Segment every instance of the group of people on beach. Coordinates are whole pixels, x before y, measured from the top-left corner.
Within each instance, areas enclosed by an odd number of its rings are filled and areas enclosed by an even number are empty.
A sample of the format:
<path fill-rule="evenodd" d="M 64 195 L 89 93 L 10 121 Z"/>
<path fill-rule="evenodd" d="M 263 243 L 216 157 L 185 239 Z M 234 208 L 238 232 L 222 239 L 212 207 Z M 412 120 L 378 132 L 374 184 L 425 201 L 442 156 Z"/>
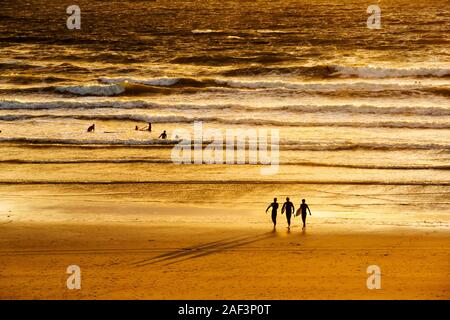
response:
<path fill-rule="evenodd" d="M 152 122 L 151 124 L 149 121 L 148 126 L 140 128 L 136 125 L 135 128 L 136 131 L 145 131 L 152 132 Z M 165 129 L 160 135 L 159 138 L 162 139 L 167 139 L 167 134 Z M 92 124 L 89 128 L 88 126 L 87 132 L 95 132 L 95 124 Z"/>
<path fill-rule="evenodd" d="M 293 203 L 291 202 L 289 197 L 287 197 L 285 202 L 282 207 L 281 214 L 287 213 L 286 214 L 287 221 L 288 225 L 288 229 L 290 229 L 292 213 L 294 216 L 299 216 L 301 213 L 303 224 L 302 230 L 306 228 L 306 224 L 307 210 L 311 216 L 311 212 L 310 209 L 306 202 L 304 198 L 295 214 L 295 208 Z M 266 208 L 266 214 L 271 207 L 272 209 L 272 221 L 274 225 L 274 229 L 276 228 L 277 218 L 277 214 L 279 206 L 279 203 L 277 202 L 277 198 L 274 198 L 274 201 Z"/>

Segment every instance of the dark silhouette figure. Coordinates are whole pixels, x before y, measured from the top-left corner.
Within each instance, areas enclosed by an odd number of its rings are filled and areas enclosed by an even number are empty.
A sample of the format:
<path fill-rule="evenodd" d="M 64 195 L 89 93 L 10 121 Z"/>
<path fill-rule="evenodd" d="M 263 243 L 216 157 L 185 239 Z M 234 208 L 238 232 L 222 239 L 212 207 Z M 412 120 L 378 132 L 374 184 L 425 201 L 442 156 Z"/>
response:
<path fill-rule="evenodd" d="M 95 130 L 95 124 L 92 124 L 89 128 L 88 126 L 87 132 L 94 132 Z"/>
<path fill-rule="evenodd" d="M 276 226 L 277 211 L 279 207 L 279 203 L 277 202 L 277 198 L 274 198 L 274 202 L 269 205 L 266 210 L 266 214 L 271 207 L 272 209 L 272 219 L 274 226 L 274 230 Z"/>
<path fill-rule="evenodd" d="M 160 134 L 159 138 L 166 139 L 167 138 L 167 134 L 165 130 L 164 130 L 162 134 L 161 132 L 161 136 Z"/>
<path fill-rule="evenodd" d="M 291 221 L 291 217 L 294 212 L 294 206 L 292 202 L 290 202 L 289 196 L 288 198 L 287 196 L 286 201 L 283 205 L 281 213 L 283 214 L 286 210 L 286 216 L 288 224 L 288 228 L 290 228 Z"/>
<path fill-rule="evenodd" d="M 305 229 L 306 228 L 306 224 L 307 210 L 308 210 L 311 216 L 311 212 L 309 206 L 306 204 L 305 199 L 302 199 L 302 203 L 300 205 L 299 211 L 301 211 L 302 218 L 303 224 L 303 228 L 301 229 Z"/>
<path fill-rule="evenodd" d="M 152 125 L 149 121 L 148 125 L 148 129 L 147 129 L 150 133 L 152 130 Z"/>

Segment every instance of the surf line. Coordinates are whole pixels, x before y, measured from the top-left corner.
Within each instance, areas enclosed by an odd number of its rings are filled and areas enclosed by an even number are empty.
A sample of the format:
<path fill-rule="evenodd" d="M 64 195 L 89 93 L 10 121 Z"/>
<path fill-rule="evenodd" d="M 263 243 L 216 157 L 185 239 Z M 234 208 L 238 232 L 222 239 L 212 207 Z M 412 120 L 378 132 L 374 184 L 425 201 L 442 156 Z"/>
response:
<path fill-rule="evenodd" d="M 261 175 L 273 175 L 278 173 L 279 167 L 279 130 L 273 128 L 269 130 L 265 128 L 253 129 L 224 129 L 210 128 L 204 129 L 202 121 L 195 121 L 191 133 L 189 130 L 182 128 L 175 129 L 172 134 L 172 139 L 179 141 L 174 147 L 171 152 L 171 158 L 174 164 L 258 164 L 267 166 L 260 169 Z"/>

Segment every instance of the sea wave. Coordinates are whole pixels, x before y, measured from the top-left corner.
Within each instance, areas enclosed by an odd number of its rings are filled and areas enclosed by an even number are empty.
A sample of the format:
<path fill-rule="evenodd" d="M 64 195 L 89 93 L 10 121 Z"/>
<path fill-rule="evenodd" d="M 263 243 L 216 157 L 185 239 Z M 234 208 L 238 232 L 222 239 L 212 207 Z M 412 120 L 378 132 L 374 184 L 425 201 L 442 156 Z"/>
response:
<path fill-rule="evenodd" d="M 361 164 L 351 164 L 329 163 L 318 162 L 298 161 L 294 161 L 292 162 L 279 162 L 280 165 L 302 166 L 321 167 L 327 167 L 342 168 L 357 169 L 380 170 L 450 170 L 450 165 L 383 165 Z M 160 164 L 169 164 L 174 162 L 172 160 L 160 159 L 129 159 L 126 158 L 122 159 L 76 159 L 66 160 L 62 159 L 44 160 L 34 160 L 16 159 L 0 160 L 0 163 L 7 164 L 130 164 L 137 163 Z M 247 164 L 250 165 L 262 165 L 260 164 Z"/>
<path fill-rule="evenodd" d="M 142 100 L 124 101 L 69 101 L 65 100 L 49 101 L 27 102 L 12 100 L 0 101 L 0 110 L 41 110 L 64 109 L 74 109 L 87 110 L 104 108 L 123 109 L 173 110 L 177 111 L 194 110 L 224 110 L 247 111 L 256 112 L 261 111 L 273 112 L 284 111 L 296 113 L 330 113 L 369 114 L 416 115 L 439 116 L 450 116 L 450 108 L 438 107 L 404 106 L 382 107 L 371 105 L 355 105 L 351 104 L 333 105 L 290 105 L 267 107 L 258 107 L 249 105 L 231 104 L 162 104 Z"/>
<path fill-rule="evenodd" d="M 8 83 L 21 84 L 19 85 L 33 84 L 37 83 L 46 84 L 53 83 L 70 81 L 70 79 L 64 77 L 48 76 L 25 75 L 21 75 L 14 74 L 10 75 L 2 76 L 2 80 Z"/>
<path fill-rule="evenodd" d="M 94 85 L 64 86 L 58 86 L 54 88 L 56 92 L 80 96 L 104 96 L 131 95 L 154 94 L 179 94 L 196 93 L 204 89 L 214 89 L 212 90 L 226 89 L 226 85 L 221 85 L 219 82 L 209 79 L 179 78 L 159 78 L 146 80 L 144 79 L 120 78 L 100 78 L 99 81 L 108 84 Z"/>
<path fill-rule="evenodd" d="M 181 140 L 176 140 L 168 139 L 164 140 L 158 139 L 149 139 L 145 140 L 129 139 L 117 139 L 113 140 L 109 139 L 75 139 L 53 138 L 38 138 L 19 137 L 15 138 L 0 138 L 0 143 L 32 144 L 57 145 L 104 145 L 111 146 L 109 145 L 132 146 L 173 146 Z"/>
<path fill-rule="evenodd" d="M 392 78 L 415 77 L 450 77 L 450 68 L 393 68 L 371 67 L 360 67 L 338 66 L 333 66 L 333 69 L 336 70 L 337 74 L 341 76 L 355 76 L 361 78 Z"/>
<path fill-rule="evenodd" d="M 332 83 L 309 82 L 305 83 L 279 80 L 275 81 L 247 80 L 239 80 L 203 78 L 176 78 L 167 77 L 143 79 L 127 77 L 125 78 L 100 78 L 99 81 L 108 84 L 139 84 L 152 86 L 175 87 L 217 87 L 255 89 L 270 89 L 274 88 L 300 90 L 328 91 L 345 90 L 361 90 L 373 91 L 396 90 L 419 90 L 435 88 L 444 88 L 448 89 L 448 86 L 430 86 L 419 84 L 374 83 L 372 82 Z"/>
<path fill-rule="evenodd" d="M 345 141 L 339 142 L 300 141 L 280 141 L 279 148 L 286 151 L 337 151 L 360 150 L 377 150 L 386 151 L 409 150 L 450 150 L 450 144 L 424 143 L 358 143 Z M 105 134 L 103 139 L 99 138 L 90 139 L 56 138 L 32 138 L 24 137 L 8 138 L 4 137 L 0 138 L 0 143 L 15 144 L 45 145 L 60 146 L 104 146 L 139 147 L 157 147 L 166 148 L 171 147 L 183 141 L 179 139 L 169 139 L 165 140 L 157 139 L 148 139 L 144 140 L 132 139 L 118 139 L 110 138 L 109 140 Z M 204 142 L 205 147 L 209 142 Z M 241 148 L 248 148 L 248 146 L 244 146 Z"/>
<path fill-rule="evenodd" d="M 400 68 L 366 67 L 331 65 L 316 65 L 312 66 L 247 66 L 226 70 L 220 73 L 226 76 L 243 76 L 270 75 L 299 76 L 324 78 L 343 77 L 372 78 L 399 78 L 410 77 L 414 78 L 433 77 L 450 77 L 450 68 Z"/>
<path fill-rule="evenodd" d="M 235 88 L 258 89 L 283 89 L 294 90 L 298 92 L 310 92 L 319 94 L 323 92 L 329 92 L 336 93 L 336 95 L 344 95 L 345 93 L 356 92 L 360 92 L 361 94 L 374 92 L 378 95 L 384 92 L 391 94 L 394 92 L 413 95 L 417 93 L 428 93 L 444 95 L 448 95 L 450 91 L 449 86 L 443 85 L 406 84 L 386 83 L 363 82 L 341 83 L 343 82 L 333 83 L 304 83 L 285 81 L 257 81 L 221 80 L 216 80 L 216 82 L 228 87 Z"/>
<path fill-rule="evenodd" d="M 70 86 L 59 86 L 55 88 L 55 91 L 62 93 L 66 93 L 75 95 L 84 96 L 112 96 L 121 94 L 125 92 L 125 88 L 120 85 L 115 84 L 113 85 L 92 85 Z"/>
<path fill-rule="evenodd" d="M 190 31 L 194 34 L 203 34 L 220 33 L 224 33 L 224 30 L 220 30 L 204 29 L 195 29 Z"/>
<path fill-rule="evenodd" d="M 132 78 L 127 77 L 117 78 L 113 78 L 101 77 L 103 78 L 99 78 L 99 81 L 103 83 L 112 84 L 118 84 L 127 82 L 134 83 L 138 83 L 157 86 L 171 86 L 175 84 L 180 81 L 181 78 L 171 78 L 169 77 L 155 78 L 147 80 L 140 80 Z"/>
<path fill-rule="evenodd" d="M 98 121 L 126 121 L 141 122 L 164 123 L 192 123 L 197 121 L 209 123 L 210 122 L 232 125 L 246 125 L 250 126 L 257 125 L 275 126 L 282 127 L 342 127 L 365 128 L 397 128 L 420 129 L 450 129 L 450 122 L 433 122 L 411 121 L 324 121 L 317 121 L 313 122 L 307 121 L 285 121 L 269 119 L 253 118 L 242 118 L 236 119 L 224 118 L 216 116 L 208 116 L 192 117 L 179 115 L 163 116 L 156 116 L 133 114 L 99 114 L 60 115 L 48 114 L 43 115 L 27 114 L 19 115 L 1 115 L 0 120 L 7 121 L 15 121 L 39 119 L 68 119 Z"/>
<path fill-rule="evenodd" d="M 450 96 L 450 89 L 448 85 L 401 84 L 373 83 L 366 82 L 346 83 L 304 83 L 288 81 L 235 80 L 203 78 L 176 78 L 164 77 L 160 78 L 143 79 L 131 78 L 100 78 L 101 85 L 93 85 L 55 86 L 55 92 L 80 96 L 106 96 L 152 94 L 182 94 L 197 93 L 203 90 L 229 92 L 235 95 L 237 90 L 266 90 L 278 95 L 280 90 L 298 94 L 320 94 L 341 96 L 354 95 L 368 96 L 373 95 L 377 98 L 381 94 L 388 96 L 399 95 L 411 96 L 418 95 L 437 95 Z M 41 90 L 38 88 L 25 88 L 29 90 Z"/>
<path fill-rule="evenodd" d="M 214 185 L 223 184 L 230 185 L 234 184 L 239 185 L 284 185 L 293 184 L 298 185 L 302 184 L 311 185 L 370 185 L 399 186 L 450 186 L 450 181 L 419 181 L 415 180 L 397 181 L 373 180 L 351 180 L 347 181 L 339 180 L 300 180 L 292 179 L 290 180 L 273 178 L 264 180 L 260 179 L 256 180 L 247 179 L 237 180 L 230 179 L 228 180 L 169 180 L 94 180 L 90 181 L 80 180 L 0 180 L 0 185 L 86 185 L 103 185 L 148 184 L 171 184 L 192 185 L 201 184 Z"/>
<path fill-rule="evenodd" d="M 250 55 L 252 56 L 241 56 L 217 54 L 185 55 L 176 57 L 170 60 L 170 63 L 177 64 L 184 64 L 204 66 L 223 66 L 238 65 L 248 63 L 276 63 L 288 61 L 293 59 L 292 55 L 286 54 L 282 54 L 270 52 L 263 52 L 265 53 Z M 212 33 L 203 33 L 203 35 L 207 35 Z M 195 35 L 202 35 L 200 32 Z"/>
<path fill-rule="evenodd" d="M 268 66 L 257 65 L 253 66 L 246 66 L 230 69 L 220 72 L 221 75 L 226 76 L 259 76 L 263 75 L 270 76 L 300 76 L 316 78 L 322 78 L 331 77 L 336 71 L 333 66 L 327 65 L 305 66 Z"/>
<path fill-rule="evenodd" d="M 99 79 L 100 82 L 110 84 L 138 84 L 151 86 L 180 87 L 220 87 L 221 83 L 213 79 L 205 78 L 176 77 L 162 77 L 158 78 L 142 79 L 129 77 L 115 78 L 111 78 L 103 77 Z"/>

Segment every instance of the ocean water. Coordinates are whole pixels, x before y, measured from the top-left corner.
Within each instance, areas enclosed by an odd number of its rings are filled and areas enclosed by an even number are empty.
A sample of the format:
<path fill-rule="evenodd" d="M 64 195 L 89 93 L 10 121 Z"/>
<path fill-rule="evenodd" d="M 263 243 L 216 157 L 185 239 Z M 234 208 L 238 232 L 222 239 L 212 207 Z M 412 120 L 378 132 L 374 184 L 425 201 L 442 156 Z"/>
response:
<path fill-rule="evenodd" d="M 436 211 L 449 213 L 450 154 L 450 7 L 447 1 L 376 1 L 381 9 L 381 30 L 367 29 L 367 1 L 264 1 L 165 1 L 120 1 L 80 0 L 81 30 L 68 30 L 66 9 L 72 1 L 40 0 L 14 1 L 2 0 L 0 20 L 0 184 L 31 183 L 205 183 L 271 185 L 295 184 L 328 185 L 327 193 L 335 186 L 348 186 L 341 199 L 355 190 L 396 195 L 382 203 L 391 210 L 413 210 L 423 203 L 438 203 Z M 261 175 L 259 165 L 174 165 L 170 153 L 177 140 L 172 135 L 177 128 L 192 131 L 194 121 L 201 121 L 205 129 L 279 129 L 280 166 L 277 175 Z M 345 202 L 346 210 L 362 211 L 359 200 L 352 203 Z M 153 132 L 135 131 L 135 126 L 144 127 L 149 120 L 153 125 Z M 170 139 L 162 142 L 157 136 L 166 129 Z M 86 128 L 95 122 L 96 133 L 87 133 Z M 190 194 L 182 193 L 188 202 Z"/>

